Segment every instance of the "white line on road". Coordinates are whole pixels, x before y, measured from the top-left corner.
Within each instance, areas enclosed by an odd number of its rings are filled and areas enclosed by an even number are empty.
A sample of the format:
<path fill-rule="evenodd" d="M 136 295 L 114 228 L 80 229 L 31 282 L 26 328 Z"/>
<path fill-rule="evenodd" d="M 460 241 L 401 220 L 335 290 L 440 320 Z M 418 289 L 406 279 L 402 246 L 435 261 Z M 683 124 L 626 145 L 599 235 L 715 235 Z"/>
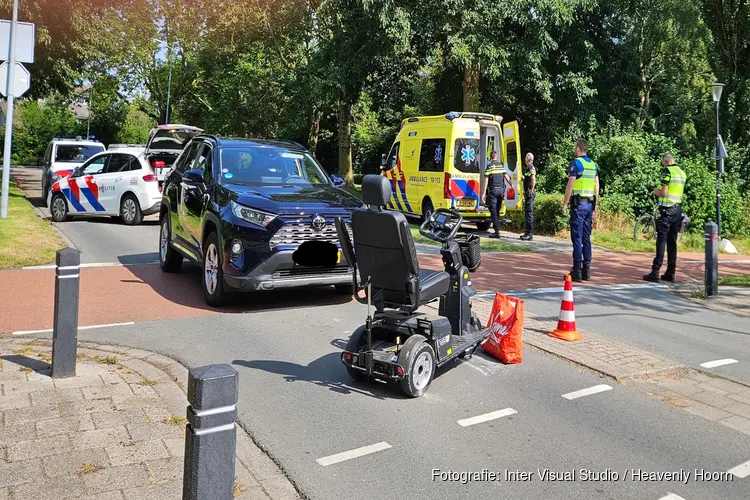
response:
<path fill-rule="evenodd" d="M 570 400 L 607 391 L 612 389 L 612 387 L 605 384 L 603 384 L 562 395 L 563 398 Z"/>
<path fill-rule="evenodd" d="M 316 460 L 321 466 L 326 466 L 371 454 L 391 448 L 391 446 L 386 442 L 381 442 L 375 444 L 347 451 L 325 457 L 320 458 Z"/>
<path fill-rule="evenodd" d="M 517 414 L 517 411 L 511 408 L 507 408 L 502 410 L 501 410 L 477 416 L 457 421 L 460 426 L 465 427 L 485 422 L 515 414 Z"/>
<path fill-rule="evenodd" d="M 700 364 L 701 367 L 708 368 L 713 368 L 717 367 L 731 364 L 738 363 L 738 361 L 730 358 L 726 359 L 723 359 L 707 362 Z"/>
<path fill-rule="evenodd" d="M 669 493 L 669 494 L 659 499 L 660 500 L 685 500 L 684 498 L 678 495 L 673 493 Z"/>
<path fill-rule="evenodd" d="M 78 328 L 79 331 L 84 330 L 112 327 L 123 326 L 129 326 L 135 324 L 134 322 L 125 322 L 121 323 L 104 324 L 94 325 L 82 326 Z M 39 330 L 31 330 L 15 331 L 10 334 L 17 336 L 34 334 L 43 333 L 48 333 L 53 332 L 53 329 L 43 329 Z"/>
<path fill-rule="evenodd" d="M 750 460 L 729 470 L 728 472 L 741 479 L 750 476 Z"/>
<path fill-rule="evenodd" d="M 80 264 L 80 268 L 114 267 L 126 267 L 142 265 L 152 265 L 159 264 L 158 260 L 153 262 L 131 263 L 125 263 L 125 264 L 117 262 L 101 263 L 86 263 Z M 53 264 L 48 265 L 30 266 L 22 267 L 21 270 L 40 270 L 55 269 L 57 265 Z"/>

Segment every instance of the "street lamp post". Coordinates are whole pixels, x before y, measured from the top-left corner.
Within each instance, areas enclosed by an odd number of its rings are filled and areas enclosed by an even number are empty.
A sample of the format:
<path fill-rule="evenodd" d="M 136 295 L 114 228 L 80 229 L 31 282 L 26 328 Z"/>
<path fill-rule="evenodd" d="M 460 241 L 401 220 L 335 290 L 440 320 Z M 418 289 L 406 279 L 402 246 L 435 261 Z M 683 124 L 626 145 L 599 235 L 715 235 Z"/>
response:
<path fill-rule="evenodd" d="M 164 43 L 167 48 L 168 74 L 168 85 L 166 105 L 165 116 L 165 124 L 169 123 L 170 100 L 171 94 L 171 85 L 172 71 L 171 50 L 171 46 L 168 41 L 164 41 L 159 39 L 152 39 L 160 44 Z"/>
<path fill-rule="evenodd" d="M 718 236 L 720 242 L 721 240 L 721 214 L 720 201 L 721 197 L 720 190 L 720 180 L 724 170 L 724 161 L 727 156 L 723 141 L 720 132 L 720 126 L 719 105 L 724 84 L 716 82 L 712 86 L 712 95 L 715 106 L 716 128 L 716 135 L 715 146 L 713 156 L 716 160 L 716 221 L 718 228 Z"/>
<path fill-rule="evenodd" d="M 92 101 L 93 97 L 93 80 L 90 84 L 89 95 L 88 107 L 87 128 L 87 141 L 90 137 L 90 129 L 91 117 L 93 105 Z"/>

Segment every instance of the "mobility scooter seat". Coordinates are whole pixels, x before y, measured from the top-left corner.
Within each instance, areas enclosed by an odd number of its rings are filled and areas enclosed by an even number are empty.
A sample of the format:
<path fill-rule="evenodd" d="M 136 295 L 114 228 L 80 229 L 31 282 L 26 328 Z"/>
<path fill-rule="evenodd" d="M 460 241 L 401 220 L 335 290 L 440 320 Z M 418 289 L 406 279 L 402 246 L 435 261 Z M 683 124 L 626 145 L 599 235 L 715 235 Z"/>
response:
<path fill-rule="evenodd" d="M 352 211 L 352 229 L 355 253 L 360 276 L 369 277 L 372 290 L 372 300 L 379 311 L 385 307 L 402 308 L 413 311 L 421 305 L 436 299 L 448 291 L 450 284 L 450 275 L 444 271 L 420 270 L 415 247 L 408 222 L 402 213 L 382 209 L 387 205 L 391 195 L 391 183 L 383 176 L 366 176 L 362 185 L 363 202 L 371 208 Z"/>

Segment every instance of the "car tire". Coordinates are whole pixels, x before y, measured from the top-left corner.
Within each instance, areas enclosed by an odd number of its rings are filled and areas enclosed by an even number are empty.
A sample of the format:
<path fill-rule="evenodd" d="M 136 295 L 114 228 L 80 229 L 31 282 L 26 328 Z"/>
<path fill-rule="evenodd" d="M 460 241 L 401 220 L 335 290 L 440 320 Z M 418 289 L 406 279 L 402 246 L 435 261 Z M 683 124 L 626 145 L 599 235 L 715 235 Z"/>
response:
<path fill-rule="evenodd" d="M 203 255 L 202 276 L 202 284 L 207 304 L 213 307 L 220 307 L 227 303 L 227 294 L 223 285 L 222 256 L 218 237 L 216 233 L 211 232 L 205 242 Z"/>
<path fill-rule="evenodd" d="M 126 225 L 137 225 L 142 222 L 143 216 L 138 199 L 132 194 L 128 193 L 122 197 L 120 207 L 120 217 Z"/>
<path fill-rule="evenodd" d="M 476 223 L 476 226 L 479 231 L 488 231 L 491 226 L 491 221 L 480 221 Z"/>
<path fill-rule="evenodd" d="M 183 256 L 175 249 L 171 246 L 171 231 L 169 214 L 167 213 L 161 217 L 160 232 L 160 250 L 159 252 L 161 269 L 165 272 L 170 273 L 178 272 L 182 266 L 183 260 Z"/>
<path fill-rule="evenodd" d="M 62 193 L 56 193 L 52 198 L 50 205 L 50 213 L 53 221 L 58 222 L 65 222 L 68 218 L 68 208 L 67 201 Z"/>
<path fill-rule="evenodd" d="M 429 388 L 436 372 L 435 352 L 424 336 L 416 334 L 409 337 L 402 347 L 398 357 L 398 363 L 401 367 L 405 377 L 400 381 L 401 388 L 406 395 L 413 398 L 421 397 Z"/>
<path fill-rule="evenodd" d="M 434 210 L 433 204 L 429 198 L 424 198 L 422 205 L 422 223 L 429 219 Z"/>

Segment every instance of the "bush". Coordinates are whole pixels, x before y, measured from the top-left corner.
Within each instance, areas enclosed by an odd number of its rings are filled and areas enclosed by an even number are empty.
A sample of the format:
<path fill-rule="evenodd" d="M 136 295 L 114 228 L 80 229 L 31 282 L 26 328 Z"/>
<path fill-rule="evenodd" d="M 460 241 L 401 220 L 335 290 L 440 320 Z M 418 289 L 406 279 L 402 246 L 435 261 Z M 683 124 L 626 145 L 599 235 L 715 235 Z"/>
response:
<path fill-rule="evenodd" d="M 562 215 L 562 205 L 563 195 L 557 194 L 544 194 L 538 193 L 534 202 L 534 232 L 538 234 L 553 235 L 569 225 L 566 217 Z M 525 215 L 523 210 L 516 211 L 506 211 L 506 218 L 512 222 L 505 229 L 518 232 L 525 230 Z"/>
<path fill-rule="evenodd" d="M 604 215 L 614 216 L 619 215 L 623 216 L 629 219 L 634 219 L 634 214 L 632 206 L 632 199 L 627 195 L 620 193 L 615 193 L 607 196 L 602 196 L 598 202 L 597 211 Z"/>

